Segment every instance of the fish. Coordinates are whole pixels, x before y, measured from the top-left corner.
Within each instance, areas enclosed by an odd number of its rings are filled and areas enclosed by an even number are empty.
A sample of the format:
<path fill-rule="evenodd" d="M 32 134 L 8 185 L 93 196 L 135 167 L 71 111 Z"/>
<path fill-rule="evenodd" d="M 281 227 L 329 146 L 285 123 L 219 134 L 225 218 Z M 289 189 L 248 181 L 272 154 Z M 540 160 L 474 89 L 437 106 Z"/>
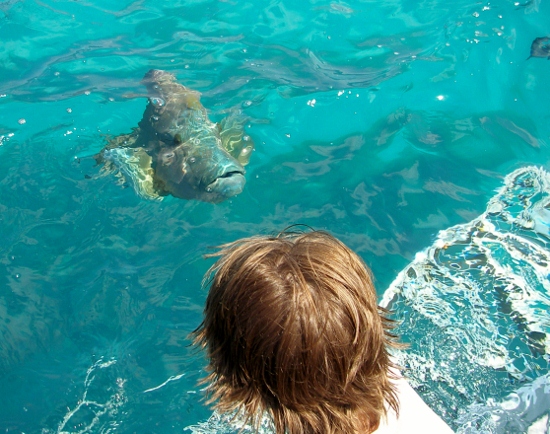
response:
<path fill-rule="evenodd" d="M 532 43 L 530 51 L 530 55 L 528 59 L 532 57 L 538 57 L 550 59 L 550 37 L 538 37 Z"/>
<path fill-rule="evenodd" d="M 232 113 L 218 123 L 214 123 L 209 119 L 207 111 L 200 101 L 200 93 L 177 82 L 176 77 L 167 71 L 154 69 L 147 72 L 142 81 L 147 90 L 148 102 L 142 118 L 132 132 L 110 139 L 102 151 L 95 156 L 97 163 L 103 165 L 103 172 L 116 174 L 120 184 L 132 186 L 138 195 L 147 199 L 160 200 L 169 195 L 182 199 L 218 203 L 242 193 L 246 182 L 244 166 L 248 163 L 254 148 L 253 140 L 244 131 L 245 119 L 238 113 Z"/>

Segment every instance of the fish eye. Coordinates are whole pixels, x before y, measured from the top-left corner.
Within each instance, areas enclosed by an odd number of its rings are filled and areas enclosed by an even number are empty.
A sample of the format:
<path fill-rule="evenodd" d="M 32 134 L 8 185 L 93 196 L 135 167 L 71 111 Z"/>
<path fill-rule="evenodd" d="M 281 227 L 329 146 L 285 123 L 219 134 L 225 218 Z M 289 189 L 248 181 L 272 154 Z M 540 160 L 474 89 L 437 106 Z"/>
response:
<path fill-rule="evenodd" d="M 161 158 L 162 160 L 162 164 L 164 165 L 168 165 L 172 164 L 173 160 L 174 160 L 175 156 L 174 152 L 168 152 L 164 154 L 163 154 Z"/>
<path fill-rule="evenodd" d="M 189 163 L 194 163 L 196 162 L 196 158 L 195 157 L 191 157 L 189 160 Z"/>
<path fill-rule="evenodd" d="M 165 103 L 163 99 L 161 98 L 151 98 L 150 100 L 152 104 L 158 106 L 158 107 L 162 107 Z"/>

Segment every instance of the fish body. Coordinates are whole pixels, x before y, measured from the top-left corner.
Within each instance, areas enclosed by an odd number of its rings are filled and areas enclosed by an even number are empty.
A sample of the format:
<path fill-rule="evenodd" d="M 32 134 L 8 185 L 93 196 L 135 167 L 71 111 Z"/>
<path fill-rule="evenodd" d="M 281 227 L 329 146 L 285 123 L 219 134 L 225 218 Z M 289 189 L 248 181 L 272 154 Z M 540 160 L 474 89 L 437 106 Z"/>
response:
<path fill-rule="evenodd" d="M 531 46 L 530 54 L 529 58 L 534 57 L 538 57 L 550 59 L 550 37 L 537 37 L 533 42 Z"/>
<path fill-rule="evenodd" d="M 218 124 L 210 121 L 206 110 L 200 102 L 200 93 L 178 83 L 172 74 L 159 70 L 150 70 L 142 80 L 148 91 L 149 101 L 142 118 L 134 132 L 114 138 L 99 155 L 98 161 L 105 162 L 106 170 L 115 171 L 122 180 L 129 182 L 141 196 L 154 199 L 159 199 L 169 194 L 182 199 L 194 199 L 208 202 L 217 203 L 241 193 L 245 184 L 245 167 L 253 150 L 253 142 L 244 132 L 244 121 L 237 115 L 230 115 Z"/>

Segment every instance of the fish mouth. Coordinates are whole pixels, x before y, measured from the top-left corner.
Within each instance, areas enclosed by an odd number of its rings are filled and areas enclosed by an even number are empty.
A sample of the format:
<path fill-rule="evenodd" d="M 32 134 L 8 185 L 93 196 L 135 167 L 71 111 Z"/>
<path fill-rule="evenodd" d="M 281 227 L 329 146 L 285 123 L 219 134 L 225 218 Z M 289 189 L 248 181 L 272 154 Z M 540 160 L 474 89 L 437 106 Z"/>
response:
<path fill-rule="evenodd" d="M 218 177 L 218 179 L 221 178 L 229 178 L 234 176 L 243 175 L 244 177 L 244 172 L 240 170 L 234 170 L 225 173 Z"/>
<path fill-rule="evenodd" d="M 220 197 L 220 200 L 238 195 L 243 191 L 246 181 L 243 170 L 231 170 L 223 173 L 206 186 L 206 192 Z"/>

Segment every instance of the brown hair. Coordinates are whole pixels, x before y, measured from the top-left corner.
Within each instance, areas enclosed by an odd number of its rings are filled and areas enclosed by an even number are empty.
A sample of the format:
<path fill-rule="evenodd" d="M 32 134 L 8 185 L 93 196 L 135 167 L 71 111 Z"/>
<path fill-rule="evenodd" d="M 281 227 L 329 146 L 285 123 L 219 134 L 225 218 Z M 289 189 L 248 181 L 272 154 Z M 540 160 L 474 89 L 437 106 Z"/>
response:
<path fill-rule="evenodd" d="M 387 347 L 398 346 L 390 332 L 391 325 L 384 310 L 377 306 L 377 298 L 369 269 L 357 255 L 337 239 L 325 232 L 314 231 L 307 233 L 283 233 L 275 237 L 258 236 L 243 239 L 221 246 L 220 251 L 212 255 L 220 257 L 204 278 L 212 278 L 202 323 L 194 332 L 194 343 L 206 348 L 210 374 L 203 380 L 210 383 L 210 403 L 216 402 L 215 407 L 222 412 L 244 410 L 246 418 L 257 427 L 264 411 L 271 413 L 278 434 L 355 433 L 369 433 L 376 430 L 389 404 L 397 413 L 399 405 L 389 370 L 393 367 Z"/>

